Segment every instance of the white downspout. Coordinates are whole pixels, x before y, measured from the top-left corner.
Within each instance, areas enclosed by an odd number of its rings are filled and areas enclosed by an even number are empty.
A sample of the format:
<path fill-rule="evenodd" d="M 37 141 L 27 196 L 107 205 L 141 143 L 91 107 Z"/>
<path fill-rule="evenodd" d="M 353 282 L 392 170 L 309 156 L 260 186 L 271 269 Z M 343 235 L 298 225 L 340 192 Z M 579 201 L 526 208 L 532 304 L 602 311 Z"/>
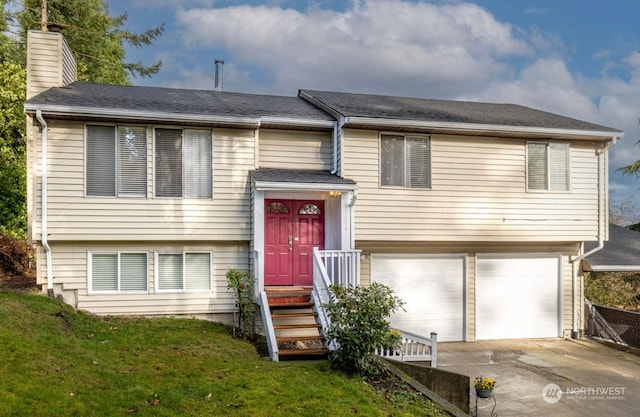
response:
<path fill-rule="evenodd" d="M 606 198 L 605 193 L 605 154 L 612 146 L 616 144 L 618 137 L 612 137 L 612 140 L 601 149 L 596 150 L 598 157 L 598 244 L 595 248 L 572 259 L 572 332 L 571 337 L 575 339 L 579 338 L 578 323 L 578 306 L 580 301 L 577 294 L 578 282 L 578 276 L 579 262 L 586 257 L 601 250 L 604 245 L 604 237 L 606 233 L 606 226 L 605 221 L 606 211 L 605 202 Z M 581 251 L 584 250 L 582 246 Z"/>
<path fill-rule="evenodd" d="M 36 109 L 36 117 L 41 126 L 42 132 L 42 150 L 41 154 L 42 162 L 42 193 L 41 200 L 42 204 L 41 213 L 41 243 L 45 253 L 47 276 L 47 293 L 50 297 L 54 297 L 52 266 L 52 258 L 51 249 L 48 242 L 48 183 L 48 127 L 40 109 Z"/>

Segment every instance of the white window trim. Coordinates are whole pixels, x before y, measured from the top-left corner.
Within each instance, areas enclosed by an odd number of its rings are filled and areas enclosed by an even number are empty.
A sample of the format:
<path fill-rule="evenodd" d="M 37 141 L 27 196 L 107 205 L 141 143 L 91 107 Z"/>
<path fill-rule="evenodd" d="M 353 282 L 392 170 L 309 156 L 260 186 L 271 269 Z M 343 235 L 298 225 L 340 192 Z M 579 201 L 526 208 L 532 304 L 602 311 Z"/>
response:
<path fill-rule="evenodd" d="M 145 129 L 146 152 L 147 152 L 146 164 L 148 168 L 149 154 L 149 132 L 147 126 L 138 124 L 123 124 L 103 123 L 98 122 L 94 123 L 84 123 L 84 153 L 83 157 L 84 161 L 83 175 L 84 181 L 84 194 L 85 198 L 108 199 L 120 198 L 125 199 L 134 199 L 147 198 L 147 192 L 136 195 L 118 195 L 118 179 L 117 175 L 118 171 L 118 127 L 127 127 L 127 126 L 143 128 Z M 105 196 L 89 195 L 88 192 L 87 158 L 88 150 L 88 126 L 99 126 L 114 127 L 115 155 L 114 154 L 115 168 L 115 175 L 114 179 L 115 183 L 115 196 Z M 149 184 L 148 173 L 146 180 L 148 190 Z"/>
<path fill-rule="evenodd" d="M 196 251 L 187 250 L 183 251 L 156 251 L 154 258 L 154 268 L 155 272 L 154 277 L 154 285 L 156 293 L 211 293 L 214 291 L 213 282 L 213 255 L 212 251 Z M 186 263 L 184 260 L 186 254 L 197 254 L 199 253 L 204 253 L 209 254 L 210 271 L 209 280 L 209 289 L 197 289 L 187 290 L 186 287 L 185 273 Z M 182 255 L 183 260 L 182 267 L 182 289 L 159 289 L 159 255 L 174 255 L 178 254 Z"/>
<path fill-rule="evenodd" d="M 149 255 L 147 251 L 87 251 L 87 264 L 88 286 L 87 291 L 89 295 L 96 294 L 148 294 L 150 286 L 149 283 Z M 147 290 L 145 291 L 121 291 L 121 286 L 120 255 L 123 254 L 142 254 L 146 255 L 147 261 L 145 276 L 146 274 Z M 118 289 L 114 291 L 93 291 L 93 275 L 92 260 L 94 254 L 103 255 L 117 255 L 117 266 L 118 274 L 117 283 Z"/>
<path fill-rule="evenodd" d="M 412 134 L 393 132 L 379 132 L 378 145 L 378 184 L 379 188 L 385 189 L 408 190 L 423 191 L 432 190 L 433 186 L 432 159 L 432 139 L 431 135 L 417 134 Z M 406 141 L 407 137 L 424 139 L 428 142 L 429 150 L 429 165 L 428 170 L 429 176 L 428 181 L 429 187 L 423 187 L 394 186 L 384 185 L 382 183 L 382 166 L 383 162 L 382 149 L 382 136 L 402 136 L 405 140 L 405 150 L 406 148 Z M 407 157 L 405 152 L 405 159 L 404 163 L 405 175 L 406 177 L 406 159 Z"/>
<path fill-rule="evenodd" d="M 572 147 L 570 142 L 562 141 L 525 141 L 525 187 L 527 193 L 545 193 L 566 194 L 570 194 L 572 191 L 572 172 L 571 168 L 572 162 Z M 551 178 L 551 170 L 548 169 L 546 181 L 546 189 L 529 189 L 529 144 L 542 144 L 546 146 L 546 160 L 548 164 L 550 160 L 550 144 L 553 143 L 564 144 L 568 146 L 567 159 L 568 183 L 568 190 L 550 190 Z"/>
<path fill-rule="evenodd" d="M 154 199 L 179 200 L 213 200 L 215 196 L 214 172 L 215 172 L 214 162 L 215 158 L 215 141 L 213 129 L 209 129 L 203 128 L 199 129 L 195 127 L 191 128 L 182 126 L 175 126 L 157 125 L 152 127 L 152 131 L 153 143 L 151 151 L 152 171 L 152 190 L 151 192 Z M 157 196 L 156 193 L 155 183 L 156 179 L 156 160 L 155 156 L 156 150 L 156 129 L 168 129 L 181 130 L 182 132 L 183 157 L 181 162 L 183 174 L 182 181 L 182 197 L 173 197 Z M 193 130 L 208 131 L 211 139 L 211 174 L 211 198 L 202 198 L 186 197 L 184 196 L 186 179 L 184 174 L 185 170 L 184 145 L 184 130 Z"/>

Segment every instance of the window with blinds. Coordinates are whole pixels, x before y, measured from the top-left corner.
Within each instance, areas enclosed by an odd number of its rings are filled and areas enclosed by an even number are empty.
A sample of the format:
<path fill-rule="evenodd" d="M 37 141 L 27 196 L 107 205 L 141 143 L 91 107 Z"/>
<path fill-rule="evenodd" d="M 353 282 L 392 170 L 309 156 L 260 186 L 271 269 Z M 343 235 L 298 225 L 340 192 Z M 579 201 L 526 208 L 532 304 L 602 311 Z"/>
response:
<path fill-rule="evenodd" d="M 91 292 L 147 292 L 148 286 L 148 278 L 147 253 L 116 252 L 118 253 L 90 253 L 91 267 L 90 286 Z"/>
<path fill-rule="evenodd" d="M 135 197 L 145 197 L 147 185 L 147 151 L 146 128 L 142 126 L 119 126 L 87 125 L 86 138 L 86 196 Z"/>
<path fill-rule="evenodd" d="M 527 189 L 535 191 L 550 191 L 561 192 L 570 190 L 570 147 L 568 143 L 547 143 L 529 142 L 527 145 Z"/>
<path fill-rule="evenodd" d="M 211 291 L 211 253 L 207 252 L 183 252 L 181 253 L 160 253 L 157 257 L 157 287 L 158 291 Z"/>
<path fill-rule="evenodd" d="M 211 131 L 207 130 L 181 129 L 156 129 L 155 140 L 155 193 L 156 197 L 212 198 L 212 142 Z"/>
<path fill-rule="evenodd" d="M 427 137 L 396 135 L 381 135 L 380 148 L 381 149 L 380 178 L 381 185 L 391 187 L 420 188 L 431 188 L 430 159 L 430 139 Z"/>

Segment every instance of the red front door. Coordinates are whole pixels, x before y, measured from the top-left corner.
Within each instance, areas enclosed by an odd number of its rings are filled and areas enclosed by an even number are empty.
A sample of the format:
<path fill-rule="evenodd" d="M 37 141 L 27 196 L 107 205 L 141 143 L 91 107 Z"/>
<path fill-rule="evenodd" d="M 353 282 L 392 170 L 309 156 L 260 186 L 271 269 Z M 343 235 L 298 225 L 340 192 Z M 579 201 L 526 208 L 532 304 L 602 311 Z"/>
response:
<path fill-rule="evenodd" d="M 265 285 L 288 285 L 311 286 L 313 281 L 313 247 L 316 246 L 324 250 L 324 202 L 320 200 L 289 200 L 271 199 L 265 201 Z"/>

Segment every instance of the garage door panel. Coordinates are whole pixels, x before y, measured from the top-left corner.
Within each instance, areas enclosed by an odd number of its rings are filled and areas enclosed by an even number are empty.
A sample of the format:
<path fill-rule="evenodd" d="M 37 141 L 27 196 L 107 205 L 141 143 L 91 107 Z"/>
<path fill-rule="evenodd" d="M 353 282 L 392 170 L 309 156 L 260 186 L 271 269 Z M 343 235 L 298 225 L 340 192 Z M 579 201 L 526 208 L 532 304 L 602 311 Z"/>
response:
<path fill-rule="evenodd" d="M 415 255 L 378 255 L 372 255 L 372 280 L 390 286 L 405 303 L 405 310 L 394 314 L 391 320 L 392 326 L 423 335 L 428 335 L 432 332 L 437 332 L 439 341 L 459 341 L 464 339 L 464 276 L 465 266 L 464 257 L 460 256 L 444 258 L 422 257 Z"/>
<path fill-rule="evenodd" d="M 478 256 L 477 263 L 476 290 L 476 307 L 477 339 L 497 339 L 520 338 L 555 337 L 559 335 L 558 325 L 559 321 L 559 264 L 560 260 L 559 256 L 514 258 Z"/>

